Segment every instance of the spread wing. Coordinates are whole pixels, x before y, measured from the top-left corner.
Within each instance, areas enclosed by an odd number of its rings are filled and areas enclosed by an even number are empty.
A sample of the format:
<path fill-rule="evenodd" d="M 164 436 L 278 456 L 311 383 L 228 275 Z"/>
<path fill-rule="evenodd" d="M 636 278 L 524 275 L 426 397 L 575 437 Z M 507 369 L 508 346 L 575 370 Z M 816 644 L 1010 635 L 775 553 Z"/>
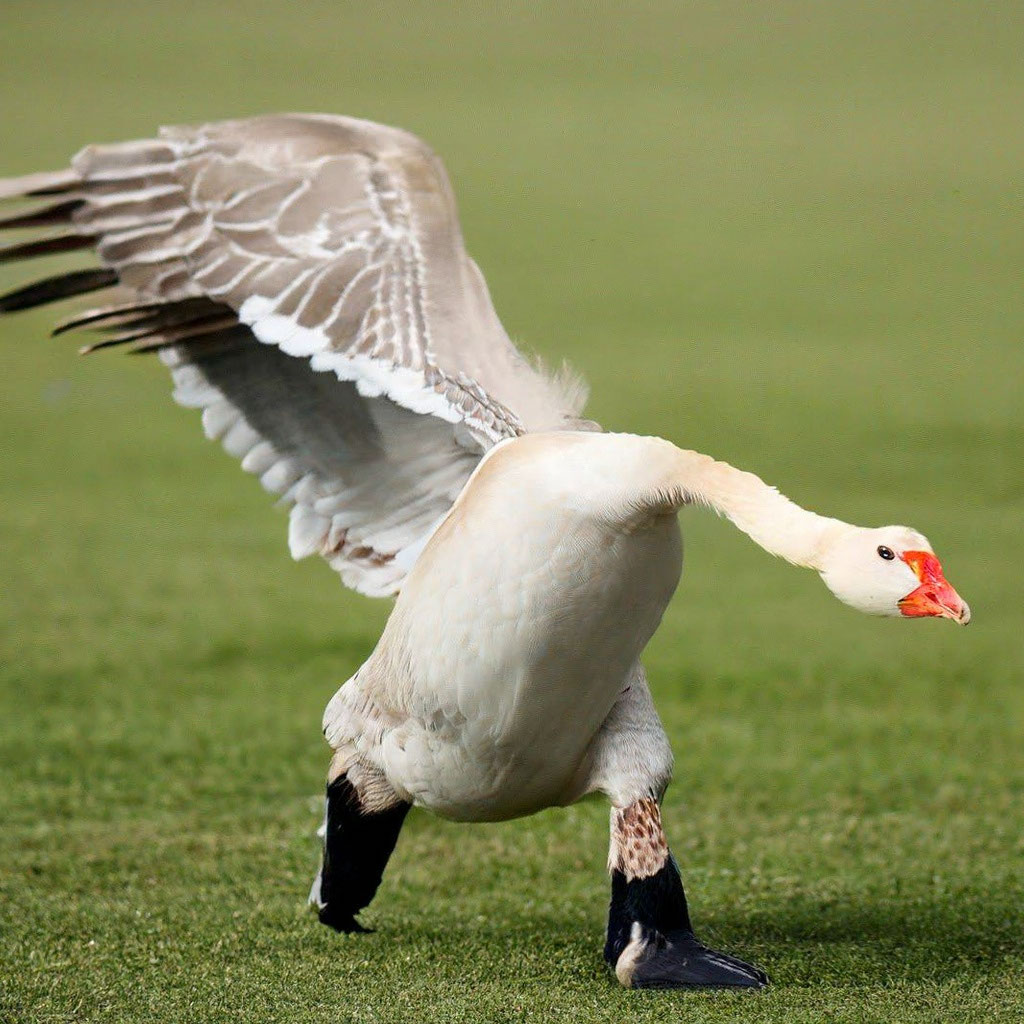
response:
<path fill-rule="evenodd" d="M 162 130 L 158 139 L 85 148 L 66 171 L 0 182 L 0 198 L 20 197 L 38 202 L 1 222 L 1 227 L 45 232 L 0 250 L 0 261 L 92 248 L 102 265 L 38 281 L 0 298 L 0 313 L 115 286 L 116 300 L 64 322 L 57 331 L 85 327 L 104 330 L 107 337 L 86 350 L 115 345 L 159 353 L 173 374 L 177 401 L 202 410 L 204 429 L 291 506 L 289 540 L 294 558 L 320 552 L 357 591 L 381 595 L 395 592 L 436 522 L 443 516 L 484 452 L 499 440 L 525 432 L 574 426 L 584 396 L 578 385 L 546 375 L 523 359 L 499 324 L 480 271 L 465 252 L 452 191 L 441 162 L 422 141 L 400 130 L 349 118 L 319 115 L 283 115 Z"/>

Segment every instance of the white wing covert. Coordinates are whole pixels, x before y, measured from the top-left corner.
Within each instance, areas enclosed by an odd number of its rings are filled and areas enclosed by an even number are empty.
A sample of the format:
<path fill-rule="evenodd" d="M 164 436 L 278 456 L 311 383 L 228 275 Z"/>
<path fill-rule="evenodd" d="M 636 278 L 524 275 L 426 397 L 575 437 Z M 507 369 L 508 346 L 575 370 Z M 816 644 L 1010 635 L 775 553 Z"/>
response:
<path fill-rule="evenodd" d="M 421 140 L 397 129 L 348 118 L 319 115 L 284 115 L 161 130 L 160 139 L 86 148 L 73 159 L 71 171 L 0 182 L 0 197 L 45 198 L 48 204 L 7 218 L 0 227 L 58 229 L 0 252 L 5 260 L 94 247 L 104 268 L 58 275 L 0 297 L 3 312 L 118 284 L 125 300 L 76 316 L 56 329 L 103 328 L 109 336 L 90 349 L 124 343 L 136 351 L 158 351 L 173 373 L 177 401 L 202 410 L 204 429 L 291 506 L 289 540 L 295 558 L 319 552 L 354 589 L 376 596 L 395 592 L 425 539 L 456 497 L 484 451 L 502 439 L 528 431 L 578 425 L 582 389 L 531 367 L 508 339 L 493 309 L 482 275 L 463 248 L 454 199 L 441 162 Z"/>

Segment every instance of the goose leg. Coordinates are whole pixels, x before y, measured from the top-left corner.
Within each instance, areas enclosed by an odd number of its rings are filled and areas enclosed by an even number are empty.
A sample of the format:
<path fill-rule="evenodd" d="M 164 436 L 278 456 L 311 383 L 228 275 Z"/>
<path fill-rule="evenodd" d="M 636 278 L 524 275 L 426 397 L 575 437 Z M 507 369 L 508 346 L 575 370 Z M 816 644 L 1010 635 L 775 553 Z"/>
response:
<path fill-rule="evenodd" d="M 694 934 L 679 872 L 662 829 L 659 806 L 655 798 L 643 798 L 623 808 L 612 807 L 610 866 L 613 877 L 605 957 L 622 985 L 635 988 L 726 987 L 760 988 L 769 982 L 762 970 L 738 959 L 705 947 Z"/>
<path fill-rule="evenodd" d="M 406 815 L 411 805 L 399 799 L 384 782 L 356 765 L 328 780 L 323 835 L 324 842 L 322 864 L 311 889 L 309 903 L 317 908 L 320 922 L 340 932 L 363 932 L 368 930 L 357 921 L 355 915 L 369 904 L 376 892 Z"/>
<path fill-rule="evenodd" d="M 761 970 L 735 958 L 707 948 L 694 935 L 682 882 L 663 831 L 658 800 L 672 775 L 672 753 L 652 700 L 642 666 L 636 665 L 591 748 L 591 769 L 583 791 L 603 791 L 612 801 L 609 867 L 613 883 L 604 957 L 626 987 L 732 987 L 759 988 L 769 981 Z"/>

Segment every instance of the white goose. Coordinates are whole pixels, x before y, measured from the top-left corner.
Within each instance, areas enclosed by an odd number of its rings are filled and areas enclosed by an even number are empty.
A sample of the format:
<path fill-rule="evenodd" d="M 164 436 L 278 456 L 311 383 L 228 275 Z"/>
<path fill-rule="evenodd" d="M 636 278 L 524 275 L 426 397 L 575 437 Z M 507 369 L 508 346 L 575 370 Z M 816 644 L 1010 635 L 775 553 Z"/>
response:
<path fill-rule="evenodd" d="M 361 930 L 354 916 L 371 900 L 411 804 L 465 822 L 506 819 L 602 791 L 610 800 L 612 896 L 605 956 L 624 986 L 761 986 L 761 970 L 702 946 L 693 934 L 680 877 L 661 826 L 658 802 L 671 775 L 672 756 L 638 660 L 677 585 L 682 562 L 677 513 L 687 503 L 711 506 L 771 553 L 817 571 L 837 598 L 870 614 L 970 618 L 923 535 L 902 527 L 860 528 L 801 509 L 751 474 L 656 438 L 604 433 L 579 418 L 584 392 L 570 377 L 549 377 L 522 358 L 500 326 L 480 272 L 464 250 L 451 188 L 439 159 L 418 139 L 397 129 L 338 116 L 286 115 L 162 130 L 160 139 L 86 148 L 66 171 L 0 182 L 0 197 L 37 201 L 4 220 L 3 227 L 49 229 L 2 252 L 3 260 L 94 247 L 102 265 L 34 283 L 0 298 L 0 312 L 116 286 L 118 299 L 59 325 L 107 330 L 100 344 L 158 352 L 170 368 L 180 404 L 201 409 L 204 428 L 290 507 L 289 544 L 294 558 L 318 553 L 362 594 L 399 596 L 379 644 L 329 703 L 322 724 L 334 754 L 328 777 L 324 860 L 310 896 L 323 922 L 341 930 Z"/>

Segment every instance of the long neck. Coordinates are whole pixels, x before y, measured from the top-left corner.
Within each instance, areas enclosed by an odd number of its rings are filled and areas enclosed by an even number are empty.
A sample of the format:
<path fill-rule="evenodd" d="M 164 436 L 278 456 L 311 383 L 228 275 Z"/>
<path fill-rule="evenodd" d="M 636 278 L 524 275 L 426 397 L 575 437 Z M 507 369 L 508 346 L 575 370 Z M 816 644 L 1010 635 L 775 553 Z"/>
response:
<path fill-rule="evenodd" d="M 696 452 L 678 449 L 673 446 L 674 452 L 670 459 L 669 480 L 666 497 L 675 509 L 693 503 L 705 504 L 724 516 L 765 550 L 794 564 L 820 570 L 821 556 L 828 542 L 839 533 L 852 528 L 842 521 L 818 515 L 797 505 L 755 475 Z"/>

